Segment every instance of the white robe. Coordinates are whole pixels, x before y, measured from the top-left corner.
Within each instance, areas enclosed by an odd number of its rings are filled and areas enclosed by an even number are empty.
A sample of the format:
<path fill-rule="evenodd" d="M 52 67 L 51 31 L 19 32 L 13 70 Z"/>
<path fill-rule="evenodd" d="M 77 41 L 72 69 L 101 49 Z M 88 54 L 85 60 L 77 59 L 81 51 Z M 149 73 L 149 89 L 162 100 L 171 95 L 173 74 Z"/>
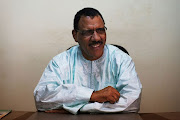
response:
<path fill-rule="evenodd" d="M 78 45 L 54 57 L 50 62 L 46 68 L 39 82 L 34 91 L 34 95 L 37 109 L 41 111 L 49 110 L 54 109 L 60 109 L 62 108 L 76 115 L 78 111 L 83 112 L 120 112 L 124 111 L 135 112 L 139 110 L 139 102 L 136 102 L 140 96 L 142 86 L 135 70 L 134 62 L 133 62 L 131 57 L 116 47 L 109 45 L 105 45 L 103 54 L 98 60 L 90 61 L 84 58 Z M 111 86 L 120 92 L 120 97 L 119 101 L 113 104 L 107 102 L 103 103 L 93 102 L 95 103 L 90 103 L 89 101 L 93 91 L 98 91 L 108 86 Z M 133 103 L 137 103 L 133 105 Z"/>

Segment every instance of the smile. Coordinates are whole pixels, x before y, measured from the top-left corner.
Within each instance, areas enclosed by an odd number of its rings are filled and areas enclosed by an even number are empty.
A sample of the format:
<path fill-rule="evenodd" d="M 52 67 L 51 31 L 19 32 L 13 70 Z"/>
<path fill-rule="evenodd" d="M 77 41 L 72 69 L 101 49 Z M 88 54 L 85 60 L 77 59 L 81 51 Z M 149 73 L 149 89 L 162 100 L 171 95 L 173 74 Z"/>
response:
<path fill-rule="evenodd" d="M 102 44 L 99 43 L 97 44 L 92 45 L 92 47 L 96 47 L 95 48 L 100 46 Z"/>
<path fill-rule="evenodd" d="M 100 46 L 103 42 L 101 41 L 97 41 L 99 42 L 94 42 L 89 45 L 90 46 L 94 48 L 96 48 Z"/>

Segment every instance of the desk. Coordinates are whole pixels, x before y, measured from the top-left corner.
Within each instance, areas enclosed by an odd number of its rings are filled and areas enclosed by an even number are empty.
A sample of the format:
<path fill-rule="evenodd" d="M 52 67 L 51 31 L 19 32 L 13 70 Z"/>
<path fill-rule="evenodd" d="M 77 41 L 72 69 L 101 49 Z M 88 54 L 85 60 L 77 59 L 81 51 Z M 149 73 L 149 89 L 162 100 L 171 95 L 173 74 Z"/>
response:
<path fill-rule="evenodd" d="M 139 114 L 132 113 L 126 114 L 79 114 L 77 115 L 67 114 L 51 113 L 37 112 L 36 113 L 32 115 L 32 116 L 27 119 L 28 120 L 142 120 L 140 116 L 139 115 Z"/>
<path fill-rule="evenodd" d="M 6 116 L 2 118 L 2 120 L 25 120 L 31 116 L 31 115 L 35 113 L 36 112 L 32 112 L 18 111 L 13 111 Z M 0 119 L 0 120 L 1 120 L 1 119 Z"/>
<path fill-rule="evenodd" d="M 139 120 L 180 120 L 180 112 L 176 112 L 160 113 L 142 113 L 134 115 L 135 114 L 84 114 L 76 115 L 68 114 L 50 113 L 34 112 L 16 111 L 12 111 L 12 112 L 3 118 L 2 120 L 34 120 L 33 117 L 37 117 L 37 113 L 39 117 L 37 120 L 51 120 L 52 118 L 50 119 L 47 118 L 50 117 L 54 116 L 52 117 L 54 118 L 53 120 L 57 120 L 59 119 L 63 120 L 62 118 L 67 118 L 65 120 L 84 120 L 92 120 L 90 119 L 99 120 L 118 120 L 120 115 L 122 119 L 120 120 L 123 120 L 124 115 L 131 117 L 138 118 Z M 140 119 L 139 118 L 139 114 L 141 118 Z M 129 119 L 129 120 L 133 120 L 134 119 Z M 43 118 L 40 117 L 43 116 Z M 55 118 L 54 117 L 58 117 L 56 118 Z M 45 117 L 47 117 L 46 119 Z M 61 118 L 59 117 L 63 117 Z"/>
<path fill-rule="evenodd" d="M 139 115 L 139 114 L 132 113 L 126 114 L 80 114 L 76 115 L 68 114 L 52 113 L 38 112 L 28 112 L 16 111 L 12 111 L 9 115 L 5 116 L 2 120 L 142 120 L 140 116 Z"/>
<path fill-rule="evenodd" d="M 140 113 L 141 118 L 144 120 L 180 120 L 180 112 L 168 112 L 164 113 Z"/>

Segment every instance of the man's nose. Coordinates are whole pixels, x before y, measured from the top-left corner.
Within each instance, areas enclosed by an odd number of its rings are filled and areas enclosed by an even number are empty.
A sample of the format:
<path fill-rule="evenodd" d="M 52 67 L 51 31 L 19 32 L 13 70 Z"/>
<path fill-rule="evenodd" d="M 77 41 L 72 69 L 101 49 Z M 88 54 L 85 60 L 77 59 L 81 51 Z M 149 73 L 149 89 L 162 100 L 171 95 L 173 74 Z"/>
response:
<path fill-rule="evenodd" d="M 98 34 L 95 30 L 92 36 L 92 40 L 95 41 L 99 41 L 101 38 L 99 34 Z"/>

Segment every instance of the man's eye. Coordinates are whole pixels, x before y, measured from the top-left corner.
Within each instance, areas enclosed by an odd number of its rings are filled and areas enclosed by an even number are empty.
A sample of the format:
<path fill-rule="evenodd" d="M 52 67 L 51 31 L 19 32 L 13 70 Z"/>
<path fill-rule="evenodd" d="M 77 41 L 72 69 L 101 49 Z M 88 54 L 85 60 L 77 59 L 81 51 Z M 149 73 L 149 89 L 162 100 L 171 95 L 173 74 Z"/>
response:
<path fill-rule="evenodd" d="M 92 35 L 93 34 L 93 30 L 87 30 L 82 32 L 84 33 L 82 34 L 87 35 Z"/>
<path fill-rule="evenodd" d="M 96 30 L 102 31 L 106 30 L 104 28 L 100 28 Z"/>
<path fill-rule="evenodd" d="M 103 28 L 99 28 L 95 30 L 99 33 L 104 33 L 105 31 L 105 29 Z"/>

